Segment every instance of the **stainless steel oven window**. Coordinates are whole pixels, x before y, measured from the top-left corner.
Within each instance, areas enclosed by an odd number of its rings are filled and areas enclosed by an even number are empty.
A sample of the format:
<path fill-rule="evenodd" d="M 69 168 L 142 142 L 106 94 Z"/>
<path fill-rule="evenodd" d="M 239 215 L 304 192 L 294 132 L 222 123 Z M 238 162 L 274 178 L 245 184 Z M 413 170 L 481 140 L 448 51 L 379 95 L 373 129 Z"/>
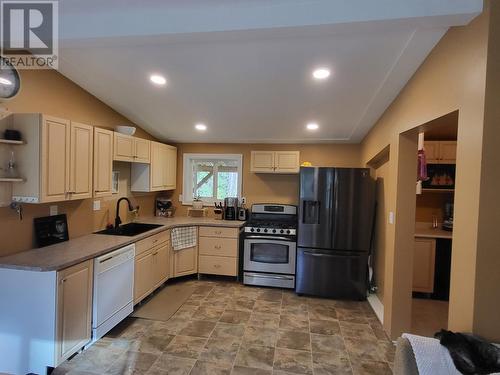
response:
<path fill-rule="evenodd" d="M 285 264 L 289 263 L 289 245 L 287 244 L 275 243 L 269 242 L 267 243 L 251 243 L 250 248 L 250 260 L 254 262 L 272 264 Z"/>
<path fill-rule="evenodd" d="M 289 241 L 283 241 L 268 239 L 250 239 L 246 238 L 244 242 L 244 271 L 265 272 L 269 272 L 287 274 L 295 274 L 296 254 L 296 243 Z M 286 252 L 282 250 L 286 248 Z M 286 260 L 284 256 L 286 253 Z"/>

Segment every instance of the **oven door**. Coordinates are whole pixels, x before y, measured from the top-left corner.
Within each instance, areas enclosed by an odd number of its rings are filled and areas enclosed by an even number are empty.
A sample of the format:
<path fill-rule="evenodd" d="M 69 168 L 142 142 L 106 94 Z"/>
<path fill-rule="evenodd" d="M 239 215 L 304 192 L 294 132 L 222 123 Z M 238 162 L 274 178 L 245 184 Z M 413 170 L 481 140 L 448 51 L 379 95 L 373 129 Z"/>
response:
<path fill-rule="evenodd" d="M 296 262 L 296 243 L 282 237 L 262 236 L 247 236 L 244 241 L 244 270 L 247 271 L 275 273 L 289 274 L 294 275 Z"/>

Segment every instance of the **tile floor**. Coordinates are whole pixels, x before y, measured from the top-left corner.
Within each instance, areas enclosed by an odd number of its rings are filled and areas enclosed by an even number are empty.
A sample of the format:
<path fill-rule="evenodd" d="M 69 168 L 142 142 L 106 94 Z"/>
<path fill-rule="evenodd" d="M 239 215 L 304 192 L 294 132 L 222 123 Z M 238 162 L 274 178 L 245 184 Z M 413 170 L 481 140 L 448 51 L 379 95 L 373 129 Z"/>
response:
<path fill-rule="evenodd" d="M 233 282 L 201 280 L 184 281 L 195 284 L 195 292 L 167 322 L 131 318 L 127 319 L 91 347 L 55 369 L 53 375 L 136 374 L 192 374 L 275 375 L 298 374 L 390 374 L 395 349 L 384 333 L 381 326 L 367 302 L 352 302 L 300 297 L 289 291 L 245 286 Z"/>

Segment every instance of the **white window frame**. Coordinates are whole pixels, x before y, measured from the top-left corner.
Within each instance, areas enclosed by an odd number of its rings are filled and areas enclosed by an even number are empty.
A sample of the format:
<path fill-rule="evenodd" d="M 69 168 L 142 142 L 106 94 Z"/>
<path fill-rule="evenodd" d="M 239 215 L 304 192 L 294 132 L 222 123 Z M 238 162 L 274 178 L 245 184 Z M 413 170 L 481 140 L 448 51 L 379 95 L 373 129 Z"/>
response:
<path fill-rule="evenodd" d="M 238 164 L 237 167 L 238 178 L 237 191 L 237 195 L 238 199 L 241 199 L 242 193 L 243 165 L 243 154 L 211 154 L 189 153 L 183 153 L 183 188 L 182 205 L 191 205 L 193 200 L 193 179 L 191 167 L 191 162 L 194 160 L 204 160 L 208 159 L 221 160 L 236 160 Z M 215 199 L 203 199 L 203 206 L 212 206 L 216 202 L 220 202 L 223 200 Z"/>

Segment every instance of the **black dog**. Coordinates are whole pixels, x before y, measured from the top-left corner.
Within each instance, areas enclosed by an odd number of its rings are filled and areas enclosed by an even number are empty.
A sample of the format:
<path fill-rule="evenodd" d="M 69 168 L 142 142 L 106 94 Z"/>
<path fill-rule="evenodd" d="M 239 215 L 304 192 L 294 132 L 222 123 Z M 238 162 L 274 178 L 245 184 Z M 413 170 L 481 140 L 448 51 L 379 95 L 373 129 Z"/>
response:
<path fill-rule="evenodd" d="M 450 331 L 442 330 L 435 334 L 435 338 L 439 339 L 441 344 L 447 348 L 453 360 L 455 367 L 463 374 L 490 374 L 494 372 L 500 372 L 500 348 L 495 346 L 476 336 L 470 334 L 456 333 Z"/>

